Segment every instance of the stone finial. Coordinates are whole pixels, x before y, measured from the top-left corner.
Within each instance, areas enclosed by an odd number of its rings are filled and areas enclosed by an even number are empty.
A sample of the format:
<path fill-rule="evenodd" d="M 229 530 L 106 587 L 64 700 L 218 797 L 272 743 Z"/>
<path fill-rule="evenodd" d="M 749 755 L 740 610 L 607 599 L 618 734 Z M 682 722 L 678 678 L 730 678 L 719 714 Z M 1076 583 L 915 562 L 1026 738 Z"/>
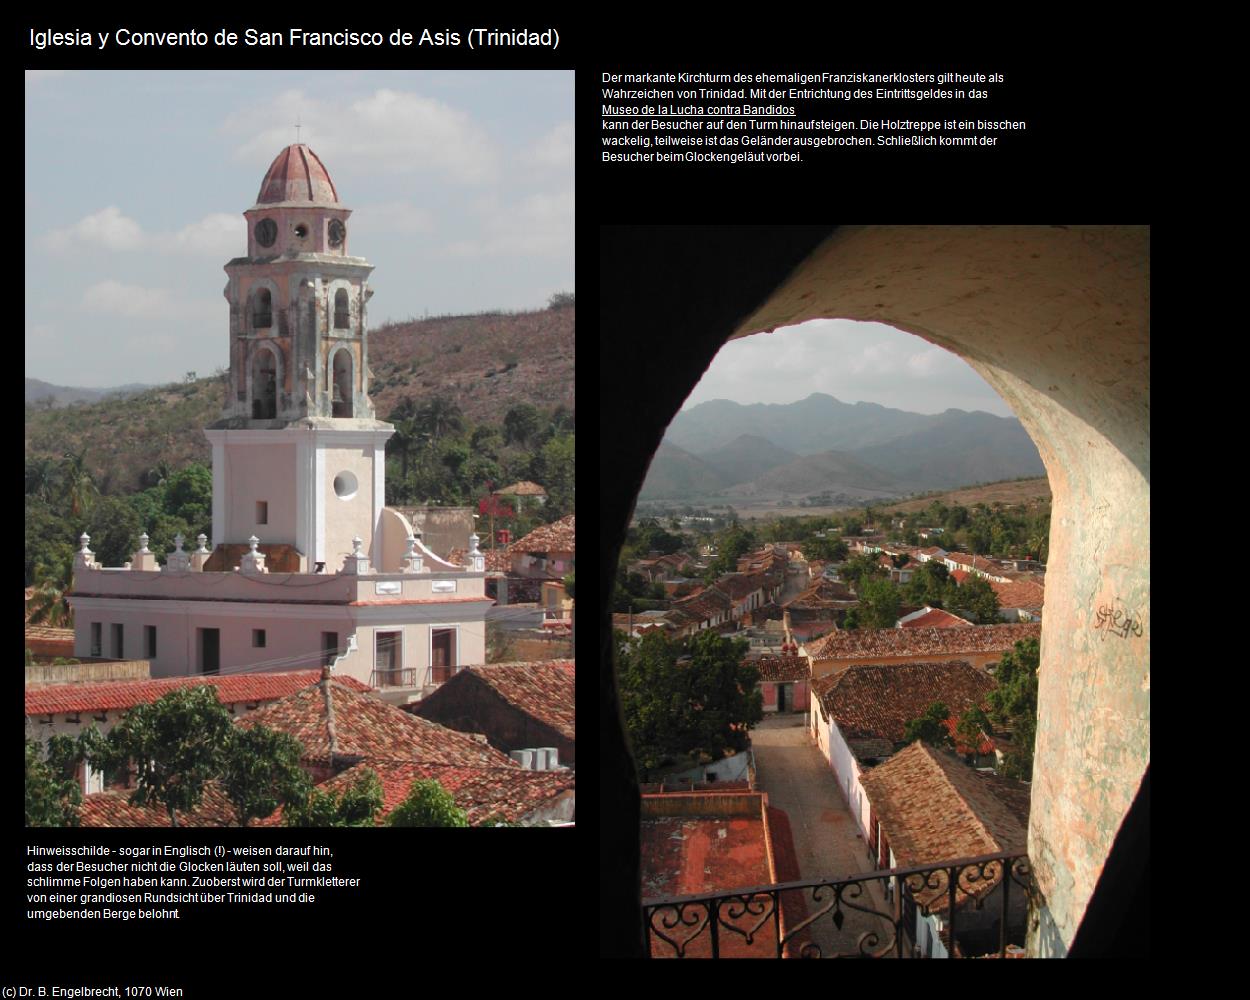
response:
<path fill-rule="evenodd" d="M 90 537 L 85 531 L 80 537 L 80 550 L 75 554 L 74 565 L 74 570 L 98 568 L 94 559 L 94 555 L 89 548 Z"/>
<path fill-rule="evenodd" d="M 469 538 L 470 546 L 468 557 L 467 568 L 473 572 L 485 572 L 484 555 L 479 548 L 479 537 L 476 533 L 472 533 Z"/>
<path fill-rule="evenodd" d="M 176 549 L 168 554 L 164 570 L 170 572 L 184 572 L 190 569 L 191 554 L 184 552 L 183 548 L 184 536 L 179 532 L 175 537 L 175 543 Z"/>
<path fill-rule="evenodd" d="M 150 537 L 145 530 L 138 538 L 139 548 L 133 555 L 129 568 L 136 571 L 156 571 L 160 569 L 157 560 L 156 555 L 149 550 L 148 545 Z"/>
<path fill-rule="evenodd" d="M 420 573 L 424 571 L 422 554 L 416 550 L 417 540 L 415 534 L 407 536 L 406 545 L 406 550 L 401 560 L 400 571 L 406 573 Z"/>
<path fill-rule="evenodd" d="M 205 534 L 202 533 L 197 536 L 198 547 L 196 551 L 198 553 L 208 554 L 209 552 L 206 544 L 208 539 Z"/>
<path fill-rule="evenodd" d="M 188 568 L 195 571 L 202 571 L 206 561 L 210 558 L 211 554 L 206 544 L 208 540 L 205 534 L 202 533 L 197 536 L 198 548 L 190 554 Z"/>
<path fill-rule="evenodd" d="M 148 544 L 150 537 L 145 531 L 139 537 L 140 548 L 139 553 L 146 553 L 149 551 Z"/>
<path fill-rule="evenodd" d="M 268 573 L 265 563 L 266 555 L 258 550 L 259 539 L 253 534 L 249 539 L 249 551 L 241 557 L 239 569 L 242 574 L 250 575 Z"/>
<path fill-rule="evenodd" d="M 353 552 L 346 556 L 340 572 L 348 574 L 361 575 L 372 573 L 368 559 L 362 551 L 363 540 L 357 535 L 353 540 Z"/>

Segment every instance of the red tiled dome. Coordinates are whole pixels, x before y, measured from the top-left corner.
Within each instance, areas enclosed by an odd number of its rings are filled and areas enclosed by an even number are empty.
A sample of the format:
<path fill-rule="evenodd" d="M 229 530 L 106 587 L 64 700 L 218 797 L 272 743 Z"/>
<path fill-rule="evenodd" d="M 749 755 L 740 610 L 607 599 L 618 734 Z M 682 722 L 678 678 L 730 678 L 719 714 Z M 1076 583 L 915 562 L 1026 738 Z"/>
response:
<path fill-rule="evenodd" d="M 263 181 L 257 200 L 258 204 L 268 203 L 297 202 L 320 204 L 338 204 L 337 193 L 326 169 L 314 152 L 306 144 L 293 144 L 281 151 L 270 166 Z"/>

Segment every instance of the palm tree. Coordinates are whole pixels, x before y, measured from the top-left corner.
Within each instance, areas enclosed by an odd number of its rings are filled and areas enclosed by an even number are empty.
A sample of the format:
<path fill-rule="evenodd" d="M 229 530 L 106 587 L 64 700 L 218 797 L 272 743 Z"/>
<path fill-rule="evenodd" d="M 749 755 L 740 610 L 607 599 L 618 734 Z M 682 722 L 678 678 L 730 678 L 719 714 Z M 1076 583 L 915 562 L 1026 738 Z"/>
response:
<path fill-rule="evenodd" d="M 446 432 L 461 429 L 464 424 L 462 411 L 457 404 L 443 397 L 434 397 L 422 406 L 419 412 L 419 418 L 422 428 L 430 434 L 432 442 L 436 442 Z"/>
<path fill-rule="evenodd" d="M 58 479 L 58 469 L 55 460 L 46 457 L 34 459 L 27 463 L 25 470 L 25 491 L 28 496 L 33 496 L 42 501 L 49 501 L 54 493 Z"/>
<path fill-rule="evenodd" d="M 68 452 L 63 457 L 61 464 L 62 480 L 71 515 L 76 518 L 86 514 L 99 492 L 90 473 L 85 468 L 85 452 L 76 455 Z"/>
<path fill-rule="evenodd" d="M 407 478 L 410 453 L 417 443 L 419 435 L 418 418 L 419 410 L 411 398 L 403 398 L 387 418 L 395 427 L 395 433 L 389 443 L 394 450 L 398 452 L 401 459 L 401 480 Z"/>
<path fill-rule="evenodd" d="M 28 621 L 32 624 L 43 624 L 52 627 L 73 627 L 73 613 L 65 597 L 71 590 L 74 557 L 71 551 L 51 558 L 47 563 L 41 562 L 35 565 L 34 576 L 35 583 L 32 594 L 27 600 Z"/>

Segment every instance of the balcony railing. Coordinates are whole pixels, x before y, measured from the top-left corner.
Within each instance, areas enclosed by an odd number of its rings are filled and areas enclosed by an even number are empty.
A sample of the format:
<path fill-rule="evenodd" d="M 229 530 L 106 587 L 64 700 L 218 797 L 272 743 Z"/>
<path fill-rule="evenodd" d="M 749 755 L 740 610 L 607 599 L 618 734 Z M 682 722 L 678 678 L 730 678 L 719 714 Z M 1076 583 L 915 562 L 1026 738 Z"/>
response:
<path fill-rule="evenodd" d="M 397 687 L 416 687 L 417 668 L 396 668 L 394 669 L 376 669 L 372 672 L 370 684 L 374 688 Z"/>
<path fill-rule="evenodd" d="M 985 944 L 987 926 L 995 935 L 998 956 L 1006 956 L 1011 931 L 1023 932 L 1026 919 L 1012 915 L 1034 907 L 1034 885 L 1028 856 L 999 853 L 945 862 L 937 865 L 891 869 L 855 875 L 839 881 L 803 880 L 749 888 L 710 896 L 663 897 L 643 900 L 643 918 L 649 957 L 921 957 L 916 938 L 917 916 L 939 915 L 945 925 L 941 933 L 948 957 L 966 957 L 958 942 L 970 935 Z M 884 910 L 872 896 L 884 894 L 890 902 Z M 1000 898 L 987 905 L 987 897 L 996 892 Z M 868 891 L 873 882 L 881 883 L 875 894 Z M 978 950 L 995 953 L 992 945 Z M 979 914 L 989 909 L 989 920 Z"/>

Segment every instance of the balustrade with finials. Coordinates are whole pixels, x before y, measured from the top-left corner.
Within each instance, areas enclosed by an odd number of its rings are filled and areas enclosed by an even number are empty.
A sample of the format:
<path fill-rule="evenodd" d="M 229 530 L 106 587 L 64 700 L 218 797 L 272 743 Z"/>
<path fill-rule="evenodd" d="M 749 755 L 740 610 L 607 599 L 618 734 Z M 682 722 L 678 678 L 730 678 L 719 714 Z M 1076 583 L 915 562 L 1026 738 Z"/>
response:
<path fill-rule="evenodd" d="M 968 957 L 968 952 L 1006 956 L 1009 943 L 1023 940 L 1025 922 L 1034 911 L 1035 890 L 1028 855 L 998 853 L 917 867 L 886 869 L 837 880 L 800 880 L 707 895 L 643 899 L 642 911 L 649 957 L 685 957 L 926 957 L 934 941 L 918 942 L 918 919 L 938 914 L 946 925 L 940 935 L 948 957 Z M 873 897 L 883 892 L 890 902 L 884 909 Z M 880 883 L 879 891 L 868 892 L 873 882 Z"/>

